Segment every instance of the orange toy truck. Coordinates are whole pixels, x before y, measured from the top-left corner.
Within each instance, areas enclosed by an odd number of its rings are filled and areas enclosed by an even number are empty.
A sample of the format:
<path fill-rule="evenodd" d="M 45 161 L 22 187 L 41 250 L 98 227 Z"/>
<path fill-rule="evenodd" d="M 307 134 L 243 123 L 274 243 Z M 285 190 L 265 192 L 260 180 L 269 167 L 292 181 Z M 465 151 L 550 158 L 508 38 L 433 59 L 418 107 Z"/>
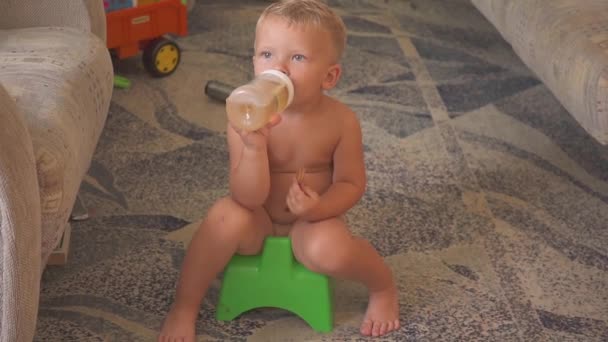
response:
<path fill-rule="evenodd" d="M 167 76 L 174 72 L 179 64 L 181 55 L 181 51 L 176 42 L 163 36 L 170 33 L 185 37 L 187 33 L 187 11 L 186 0 L 159 0 L 153 2 L 147 1 L 139 6 L 117 10 L 106 13 L 107 35 L 107 47 L 116 58 L 122 59 L 134 56 L 143 50 L 142 58 L 144 66 L 151 75 L 157 77 Z"/>

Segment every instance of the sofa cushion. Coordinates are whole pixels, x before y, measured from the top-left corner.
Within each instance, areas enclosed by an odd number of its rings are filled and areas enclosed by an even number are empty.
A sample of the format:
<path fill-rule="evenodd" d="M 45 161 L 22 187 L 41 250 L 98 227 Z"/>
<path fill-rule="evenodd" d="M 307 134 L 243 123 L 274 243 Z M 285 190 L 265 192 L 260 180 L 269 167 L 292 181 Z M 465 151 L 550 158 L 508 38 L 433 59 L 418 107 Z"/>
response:
<path fill-rule="evenodd" d="M 546 85 L 561 103 L 590 135 L 603 144 L 608 144 L 608 0 L 533 0 L 529 1 L 513 0 L 492 1 L 488 0 L 471 0 L 475 5 L 512 46 L 514 50 L 524 62 Z"/>
<path fill-rule="evenodd" d="M 40 190 L 42 217 L 42 256 L 44 261 L 55 246 L 68 218 L 82 179 L 89 166 L 95 146 L 105 122 L 108 103 L 112 90 L 112 67 L 105 44 L 95 35 L 70 28 L 42 27 L 22 29 L 0 30 L 0 82 L 14 100 L 19 110 L 24 116 L 32 141 L 36 162 Z"/>

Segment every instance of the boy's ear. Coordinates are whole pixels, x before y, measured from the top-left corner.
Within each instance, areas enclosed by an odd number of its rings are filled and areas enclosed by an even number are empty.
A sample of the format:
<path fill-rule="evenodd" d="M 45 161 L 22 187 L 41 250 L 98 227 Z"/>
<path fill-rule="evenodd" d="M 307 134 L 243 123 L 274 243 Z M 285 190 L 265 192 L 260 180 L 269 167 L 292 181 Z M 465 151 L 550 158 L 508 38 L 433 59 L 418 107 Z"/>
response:
<path fill-rule="evenodd" d="M 322 84 L 322 88 L 323 90 L 327 90 L 331 89 L 336 86 L 340 78 L 342 69 L 340 64 L 335 64 L 331 66 L 330 66 L 328 70 L 325 78 Z"/>

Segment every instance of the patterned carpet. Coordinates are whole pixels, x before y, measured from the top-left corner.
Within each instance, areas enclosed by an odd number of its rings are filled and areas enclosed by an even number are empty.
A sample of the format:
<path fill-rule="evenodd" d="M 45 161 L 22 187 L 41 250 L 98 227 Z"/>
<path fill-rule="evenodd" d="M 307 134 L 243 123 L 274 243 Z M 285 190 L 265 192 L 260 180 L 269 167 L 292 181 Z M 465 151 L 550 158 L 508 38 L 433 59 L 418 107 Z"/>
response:
<path fill-rule="evenodd" d="M 343 79 L 333 94 L 354 108 L 362 121 L 369 186 L 363 199 L 348 215 L 354 233 L 372 240 L 396 274 L 401 292 L 402 328 L 382 341 L 607 341 L 608 333 L 608 149 L 592 141 L 549 92 L 521 62 L 495 30 L 467 0 L 335 0 L 330 2 L 345 19 L 349 32 Z M 202 89 L 210 78 L 238 86 L 253 77 L 250 61 L 254 24 L 266 1 L 229 0 L 220 2 L 199 0 L 190 14 L 190 36 L 178 40 L 183 50 L 183 61 L 174 75 L 160 80 L 147 76 L 138 58 L 121 62 L 117 71 L 134 82 L 130 90 L 115 90 L 111 111 L 89 173 L 82 187 L 82 198 L 93 214 L 89 220 L 74 223 L 68 265 L 45 270 L 36 341 L 153 341 L 173 297 L 184 246 L 214 200 L 227 194 L 227 157 L 224 106 L 206 97 Z M 203 341 L 359 341 L 358 326 L 365 310 L 366 296 L 362 286 L 337 280 L 334 284 L 336 326 L 331 334 L 316 334 L 294 314 L 274 309 L 255 310 L 228 324 L 214 320 L 219 281 L 214 283 L 200 311 L 196 329 Z"/>

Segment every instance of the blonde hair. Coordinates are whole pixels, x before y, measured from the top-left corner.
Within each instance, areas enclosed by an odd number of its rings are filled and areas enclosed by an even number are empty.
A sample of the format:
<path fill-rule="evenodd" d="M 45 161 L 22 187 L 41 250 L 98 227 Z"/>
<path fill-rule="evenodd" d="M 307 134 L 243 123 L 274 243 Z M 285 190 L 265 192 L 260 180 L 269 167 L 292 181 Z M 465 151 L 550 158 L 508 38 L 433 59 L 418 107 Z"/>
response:
<path fill-rule="evenodd" d="M 346 28 L 342 19 L 323 2 L 319 0 L 281 0 L 270 5 L 264 10 L 258 20 L 256 29 L 265 18 L 269 16 L 276 16 L 287 20 L 289 24 L 306 25 L 323 29 L 329 33 L 334 44 L 336 55 L 336 61 L 339 61 L 346 46 Z"/>

